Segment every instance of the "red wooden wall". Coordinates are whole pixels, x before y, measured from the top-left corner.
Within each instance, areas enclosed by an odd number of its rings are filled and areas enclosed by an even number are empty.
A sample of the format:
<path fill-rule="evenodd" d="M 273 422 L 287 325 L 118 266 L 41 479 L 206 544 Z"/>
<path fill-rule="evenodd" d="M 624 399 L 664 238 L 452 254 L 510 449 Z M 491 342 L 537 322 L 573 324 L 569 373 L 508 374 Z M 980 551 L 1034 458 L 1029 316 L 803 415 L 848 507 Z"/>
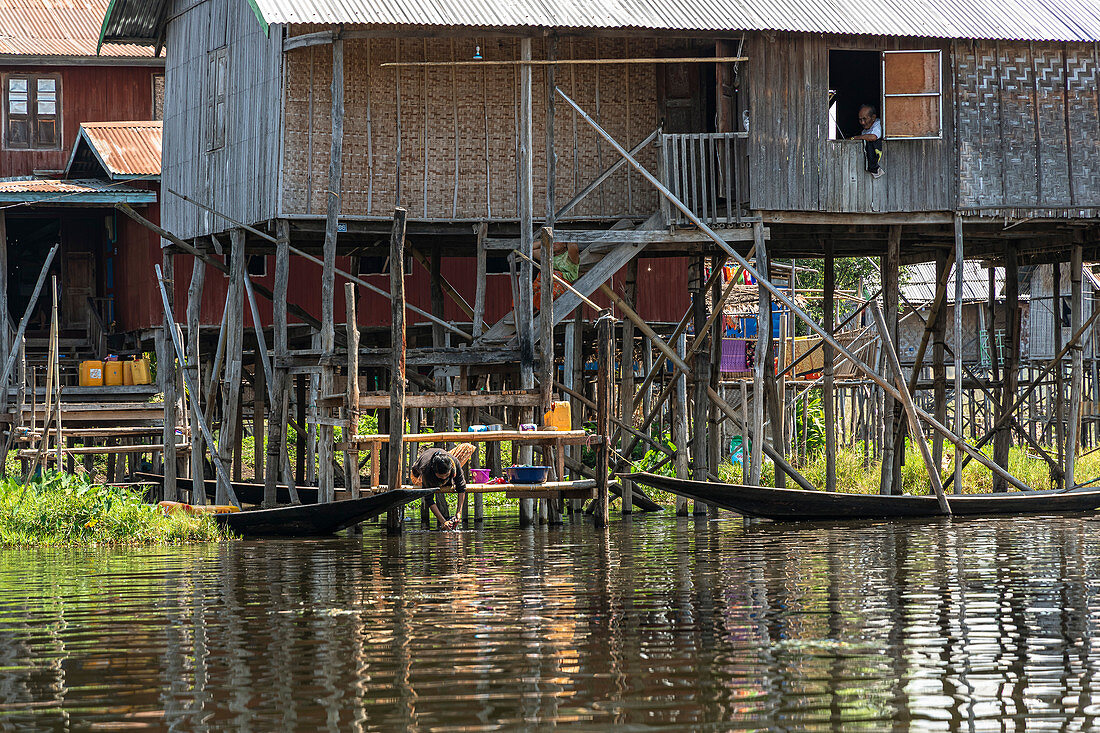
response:
<path fill-rule="evenodd" d="M 32 175 L 35 170 L 63 170 L 68 161 L 81 122 L 151 120 L 153 113 L 153 76 L 164 73 L 162 67 L 146 66 L 0 66 L 0 74 L 4 80 L 9 73 L 34 74 L 59 74 L 61 81 L 62 149 L 50 151 L 20 150 L 4 150 L 0 158 L 0 177 Z"/>
<path fill-rule="evenodd" d="M 116 263 L 116 311 L 120 330 L 128 331 L 148 328 L 161 322 L 162 312 L 153 266 L 161 261 L 159 240 L 128 219 L 120 218 L 119 254 Z M 677 322 L 689 304 L 686 258 L 640 259 L 638 282 L 638 313 L 649 321 Z M 319 316 L 321 268 L 314 263 L 292 256 L 287 300 Z M 228 281 L 222 273 L 208 267 L 203 294 L 202 319 L 207 326 L 221 323 Z M 442 274 L 472 304 L 474 300 L 476 263 L 474 258 L 446 258 L 442 260 Z M 486 321 L 491 324 L 508 312 L 513 305 L 508 275 L 490 275 L 486 296 Z M 382 297 L 359 288 L 358 320 L 361 326 L 386 326 L 391 322 L 389 301 Z M 408 302 L 425 310 L 430 310 L 429 276 L 424 267 L 414 261 L 412 270 L 406 277 L 406 297 Z M 174 261 L 177 321 L 183 322 L 193 260 L 191 256 L 177 255 Z M 445 297 L 445 316 L 450 320 L 467 323 L 470 319 L 449 297 Z M 338 277 L 334 308 L 338 324 L 344 321 L 343 279 Z M 264 325 L 271 325 L 272 304 L 266 299 L 257 295 L 257 306 Z M 268 275 L 252 279 L 274 289 L 274 256 L 268 256 Z M 364 278 L 384 290 L 389 291 L 389 275 L 374 275 Z M 253 323 L 250 308 L 245 302 L 245 326 L 251 328 Z M 423 317 L 409 312 L 409 324 L 427 323 Z M 615 289 L 621 292 L 624 273 L 620 272 L 614 278 Z M 350 266 L 347 258 L 337 258 L 337 267 L 347 270 Z M 603 304 L 607 298 L 596 296 L 593 301 Z"/>

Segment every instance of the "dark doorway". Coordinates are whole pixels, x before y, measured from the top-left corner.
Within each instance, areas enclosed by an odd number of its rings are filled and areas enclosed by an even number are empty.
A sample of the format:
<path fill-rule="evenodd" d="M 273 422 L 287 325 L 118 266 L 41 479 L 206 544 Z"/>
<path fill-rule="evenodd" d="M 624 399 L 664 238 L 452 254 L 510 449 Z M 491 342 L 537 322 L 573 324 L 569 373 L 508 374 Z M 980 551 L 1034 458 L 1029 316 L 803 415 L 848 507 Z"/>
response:
<path fill-rule="evenodd" d="M 6 222 L 7 234 L 9 293 L 9 311 L 13 322 L 17 324 L 25 311 L 32 295 L 44 261 L 51 248 L 60 241 L 60 221 L 55 218 L 22 218 L 9 215 Z M 28 332 L 36 333 L 49 330 L 51 297 L 47 280 L 28 324 Z M 55 257 L 50 272 L 59 274 L 59 257 Z"/>
<path fill-rule="evenodd" d="M 858 109 L 865 104 L 873 105 L 881 117 L 882 83 L 882 53 L 876 51 L 829 50 L 829 139 L 849 138 L 860 133 L 862 129 L 858 121 Z"/>

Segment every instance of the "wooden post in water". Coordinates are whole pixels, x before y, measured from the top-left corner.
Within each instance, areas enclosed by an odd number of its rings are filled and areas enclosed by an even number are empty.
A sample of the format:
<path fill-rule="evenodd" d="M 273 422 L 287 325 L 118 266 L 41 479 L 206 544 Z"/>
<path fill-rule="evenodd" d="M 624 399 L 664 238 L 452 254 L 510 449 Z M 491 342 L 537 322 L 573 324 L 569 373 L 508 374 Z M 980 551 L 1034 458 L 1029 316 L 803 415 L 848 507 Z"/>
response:
<path fill-rule="evenodd" d="M 708 481 L 708 443 L 707 426 L 709 411 L 709 398 L 708 394 L 710 363 L 709 349 L 700 348 L 695 354 L 692 364 L 692 429 L 691 442 L 692 480 Z M 704 259 L 701 255 L 692 258 L 690 266 L 689 283 L 692 296 L 693 323 L 697 339 L 706 339 L 705 327 L 707 319 L 706 296 L 704 281 Z M 698 515 L 705 514 L 707 510 L 703 502 L 693 501 L 693 514 Z"/>
<path fill-rule="evenodd" d="M 1080 340 L 1071 350 L 1071 376 L 1069 420 L 1066 438 L 1065 487 L 1071 489 L 1076 487 L 1075 462 L 1080 445 L 1081 411 L 1084 372 L 1083 353 L 1083 344 Z M 1071 284 L 1071 330 L 1075 335 L 1080 329 L 1082 324 L 1083 300 L 1082 284 L 1083 246 L 1079 241 L 1072 245 L 1070 270 Z"/>
<path fill-rule="evenodd" d="M 954 400 L 955 434 L 960 437 L 964 437 L 963 380 L 963 337 L 962 324 L 963 320 L 964 276 L 965 262 L 963 232 L 963 223 L 961 215 L 956 214 L 954 218 L 955 274 L 954 330 L 953 338 L 954 364 Z M 962 464 L 964 453 L 960 445 L 956 444 L 954 460 L 954 492 L 960 495 L 963 491 L 962 478 Z"/>
<path fill-rule="evenodd" d="M 289 221 L 280 218 L 276 224 L 275 276 L 273 306 L 273 347 L 274 353 L 271 416 L 267 425 L 267 457 L 264 479 L 264 506 L 273 506 L 277 505 L 277 488 L 281 470 L 291 490 L 293 503 L 299 503 L 290 473 L 286 441 L 289 406 L 289 372 L 283 361 L 288 355 L 287 312 L 286 301 L 289 279 Z M 299 422 L 299 437 L 305 426 Z"/>
<path fill-rule="evenodd" d="M 708 471 L 717 479 L 719 467 L 722 461 L 722 421 L 717 404 L 710 398 L 710 394 L 718 394 L 720 385 L 721 347 L 725 325 L 725 321 L 721 314 L 724 302 L 722 297 L 723 283 L 721 278 L 712 278 L 710 325 L 709 337 L 710 341 L 708 371 L 708 450 Z M 712 258 L 712 271 L 720 272 L 726 260 L 725 256 L 716 256 Z M 713 517 L 718 517 L 718 506 L 711 503 L 708 507 L 708 514 Z"/>
<path fill-rule="evenodd" d="M 1008 469 L 1013 428 L 1010 422 L 1018 387 L 1019 356 L 1018 277 L 1017 245 L 1010 239 L 1005 246 L 1005 284 L 1004 295 L 1005 333 L 1004 350 L 1002 354 L 1002 373 L 1000 395 L 1000 409 L 998 413 L 998 422 L 1003 424 L 995 436 L 994 453 L 994 461 L 1003 468 Z M 1009 484 L 1001 477 L 995 475 L 993 484 L 995 492 L 1007 490 Z"/>
<path fill-rule="evenodd" d="M 599 435 L 596 457 L 596 467 L 597 493 L 594 516 L 596 526 L 602 528 L 608 525 L 609 487 L 609 439 L 611 432 L 611 415 L 612 367 L 614 351 L 613 338 L 613 320 L 609 309 L 602 310 L 597 322 L 597 373 L 596 394 L 597 410 L 596 429 Z"/>
<path fill-rule="evenodd" d="M 533 153 L 532 130 L 532 66 L 524 64 L 519 67 L 520 112 L 518 121 L 519 133 L 519 147 L 517 159 L 517 206 L 520 222 L 520 251 L 523 255 L 518 266 L 516 323 L 520 352 L 520 388 L 527 391 L 534 387 L 534 336 L 531 258 L 533 250 Z M 520 526 L 528 526 L 534 522 L 534 499 L 520 499 Z M 526 37 L 519 40 L 521 60 L 529 61 L 532 57 L 532 39 Z M 529 465 L 532 461 L 533 452 L 531 445 L 523 445 L 517 451 L 520 463 Z M 531 408 L 521 408 L 520 423 L 532 419 Z"/>
<path fill-rule="evenodd" d="M 218 452 L 223 465 L 232 465 L 239 421 L 240 401 L 240 391 L 243 367 L 243 330 L 245 259 L 245 232 L 240 229 L 232 229 L 231 236 L 230 267 L 227 306 L 227 316 L 224 327 L 226 331 L 226 348 L 225 373 L 226 391 L 218 440 Z M 229 504 L 229 485 L 224 483 L 228 477 L 223 473 L 219 475 L 215 504 Z"/>
<path fill-rule="evenodd" d="M 946 322 L 947 309 L 946 304 L 942 304 L 937 311 L 933 331 L 933 370 L 935 417 L 942 424 L 947 424 L 945 350 Z M 949 271 L 948 262 L 948 253 L 943 250 L 936 250 L 936 272 L 937 282 L 946 283 Z M 943 436 L 937 432 L 933 434 L 933 458 L 938 466 L 942 466 L 943 456 Z"/>
<path fill-rule="evenodd" d="M 624 424 L 633 426 L 635 386 L 633 363 L 635 332 L 633 320 L 624 317 L 622 321 L 622 340 L 620 364 L 620 388 L 619 392 L 620 418 Z M 624 299 L 633 309 L 636 305 L 638 262 L 636 257 L 627 264 L 624 294 Z M 632 502 L 633 484 L 629 480 L 621 479 L 622 490 L 621 497 L 621 513 L 630 515 L 633 510 Z M 624 456 L 617 462 L 622 470 L 632 470 L 624 463 L 630 456 Z M 627 437 L 624 433 L 623 445 L 625 445 Z"/>
<path fill-rule="evenodd" d="M 752 394 L 753 410 L 750 469 L 748 483 L 754 486 L 761 485 L 765 413 L 764 381 L 765 367 L 765 333 L 770 334 L 771 314 L 770 294 L 762 285 L 758 285 L 757 343 L 754 355 L 754 377 Z M 762 224 L 754 222 L 753 227 L 757 269 L 766 276 L 768 257 Z"/>
<path fill-rule="evenodd" d="M 826 491 L 836 491 L 836 463 L 835 459 L 837 444 L 836 435 L 834 357 L 832 346 L 826 342 L 823 346 L 823 364 L 824 380 L 822 397 L 825 428 Z M 824 249 L 823 326 L 833 335 L 835 327 L 835 277 L 833 247 L 833 240 L 826 239 Z"/>
<path fill-rule="evenodd" d="M 890 226 L 886 254 L 882 261 L 883 307 L 886 332 L 880 334 L 881 340 L 890 342 L 891 348 L 896 350 L 898 341 L 898 308 L 901 226 Z M 904 452 L 904 442 L 899 451 L 895 451 L 895 432 L 905 429 L 896 420 L 897 403 L 891 395 L 885 394 L 883 404 L 883 457 L 880 487 L 880 494 L 900 494 L 900 460 Z"/>
<path fill-rule="evenodd" d="M 404 278 L 404 249 L 406 210 L 399 207 L 394 210 L 394 220 L 390 241 L 390 283 L 392 324 L 391 329 L 391 342 L 392 356 L 390 380 L 390 407 L 389 411 L 390 435 L 387 471 L 387 486 L 392 490 L 403 486 L 403 457 L 406 352 L 405 303 Z M 404 508 L 398 507 L 387 512 L 387 532 L 391 534 L 400 533 Z"/>
<path fill-rule="evenodd" d="M 1063 472 L 1063 479 L 1056 478 L 1056 482 L 1061 484 L 1066 474 L 1065 448 L 1064 383 L 1063 362 L 1060 358 L 1054 369 L 1053 399 L 1054 403 L 1054 425 L 1055 443 L 1059 465 Z M 1053 349 L 1055 356 L 1062 351 L 1062 331 L 1061 262 L 1056 262 L 1051 265 L 1052 269 L 1052 296 L 1051 307 L 1053 319 L 1052 329 L 1054 340 Z"/>
<path fill-rule="evenodd" d="M 164 410 L 162 435 L 163 449 L 164 500 L 175 501 L 179 496 L 177 482 L 178 466 L 176 444 L 177 409 L 178 405 L 176 363 L 174 352 L 171 345 L 175 324 L 169 321 L 166 313 L 157 339 L 158 351 L 158 376 L 164 398 Z M 174 257 L 170 249 L 166 248 L 162 250 L 162 265 L 170 297 L 175 300 Z"/>
<path fill-rule="evenodd" d="M 203 383 L 201 349 L 201 303 L 205 280 L 206 265 L 202 258 L 193 258 L 191 282 L 189 286 L 186 313 L 188 332 L 188 353 L 191 378 L 190 383 L 199 391 Z M 191 432 L 190 473 L 193 481 L 191 494 L 188 501 L 193 504 L 206 504 L 206 494 L 203 483 L 205 476 L 204 464 L 205 448 L 204 437 L 198 427 L 199 415 L 202 409 L 200 391 L 189 394 L 192 428 Z"/>
<path fill-rule="evenodd" d="M 553 268 L 554 233 L 550 227 L 545 226 L 540 229 L 541 288 L 540 301 L 540 411 L 544 412 L 550 409 L 553 398 L 553 391 L 555 364 L 554 337 Z M 549 497 L 544 499 L 547 522 L 552 525 L 561 524 L 561 508 L 559 499 Z M 536 415 L 537 423 L 542 424 L 541 415 Z M 565 476 L 557 476 L 557 480 L 563 481 Z M 554 96 L 551 89 L 551 101 Z M 547 194 L 552 198 L 552 191 Z"/>
<path fill-rule="evenodd" d="M 672 433 L 673 441 L 677 448 L 675 463 L 676 476 L 680 479 L 690 479 L 690 458 L 688 424 L 688 410 L 687 377 L 683 371 L 673 369 L 672 374 L 675 386 L 675 390 Z M 688 500 L 684 497 L 677 495 L 676 500 L 676 516 L 688 516 Z M 676 339 L 676 352 L 682 359 L 686 354 L 686 334 L 681 333 Z"/>
<path fill-rule="evenodd" d="M 347 282 L 345 286 L 347 345 L 347 426 L 344 437 L 345 442 L 350 441 L 352 436 L 359 432 L 359 354 L 359 331 L 357 320 L 355 283 Z M 353 442 L 350 449 L 345 452 L 344 459 L 349 480 L 348 493 L 350 498 L 360 498 L 360 488 L 359 452 Z"/>

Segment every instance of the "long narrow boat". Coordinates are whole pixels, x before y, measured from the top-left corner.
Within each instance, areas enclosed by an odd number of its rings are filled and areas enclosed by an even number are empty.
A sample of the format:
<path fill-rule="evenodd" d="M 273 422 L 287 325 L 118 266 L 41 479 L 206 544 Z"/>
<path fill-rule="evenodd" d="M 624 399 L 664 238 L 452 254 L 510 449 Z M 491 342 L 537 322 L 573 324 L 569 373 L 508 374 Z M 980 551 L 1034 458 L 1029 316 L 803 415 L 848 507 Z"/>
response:
<path fill-rule="evenodd" d="M 696 500 L 711 503 L 721 508 L 749 516 L 778 520 L 797 521 L 921 517 L 939 516 L 941 513 L 935 496 L 902 495 L 898 496 L 870 495 L 762 487 L 686 480 L 639 472 L 622 475 L 638 483 Z M 1093 490 L 1063 491 L 1010 492 L 948 496 L 951 512 L 957 516 L 1004 515 L 1080 512 L 1100 509 L 1100 489 Z"/>
<path fill-rule="evenodd" d="M 238 499 L 242 504 L 251 504 L 258 505 L 263 502 L 264 484 L 260 483 L 240 482 L 230 482 Z M 299 498 L 303 504 L 316 504 L 318 492 L 317 487 L 303 486 L 297 488 Z M 209 479 L 204 482 L 207 501 L 215 501 L 217 480 Z M 283 504 L 291 502 L 289 488 L 284 485 L 277 485 L 277 502 Z M 191 493 L 193 486 L 193 479 L 180 476 L 177 480 L 177 489 Z M 137 477 L 143 480 L 154 481 L 163 485 L 164 478 L 162 474 L 146 473 L 136 473 Z"/>
<path fill-rule="evenodd" d="M 254 509 L 238 512 L 214 515 L 216 520 L 236 533 L 246 537 L 259 536 L 272 536 L 295 537 L 328 535 L 372 518 L 432 493 L 434 489 L 406 489 L 402 488 L 356 499 L 350 499 L 321 504 L 288 506 L 269 509 Z"/>

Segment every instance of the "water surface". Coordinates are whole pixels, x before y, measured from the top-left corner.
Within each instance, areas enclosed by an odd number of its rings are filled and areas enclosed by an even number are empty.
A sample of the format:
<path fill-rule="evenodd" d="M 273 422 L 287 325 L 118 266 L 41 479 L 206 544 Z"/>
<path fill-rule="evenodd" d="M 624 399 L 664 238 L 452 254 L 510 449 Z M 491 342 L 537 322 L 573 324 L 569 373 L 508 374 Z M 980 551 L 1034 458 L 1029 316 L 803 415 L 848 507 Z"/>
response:
<path fill-rule="evenodd" d="M 0 551 L 0 730 L 517 730 L 568 724 L 579 730 L 1088 730 L 1100 727 L 1100 707 L 1091 690 L 1100 661 L 1093 634 L 1099 617 L 1100 523 L 1081 517 L 796 525 L 646 516 L 615 523 L 606 533 L 583 524 L 519 531 L 513 518 L 492 518 L 482 529 L 448 534 L 418 529 L 390 539 L 372 524 L 361 538 L 301 541 L 256 541 L 154 550 Z"/>

